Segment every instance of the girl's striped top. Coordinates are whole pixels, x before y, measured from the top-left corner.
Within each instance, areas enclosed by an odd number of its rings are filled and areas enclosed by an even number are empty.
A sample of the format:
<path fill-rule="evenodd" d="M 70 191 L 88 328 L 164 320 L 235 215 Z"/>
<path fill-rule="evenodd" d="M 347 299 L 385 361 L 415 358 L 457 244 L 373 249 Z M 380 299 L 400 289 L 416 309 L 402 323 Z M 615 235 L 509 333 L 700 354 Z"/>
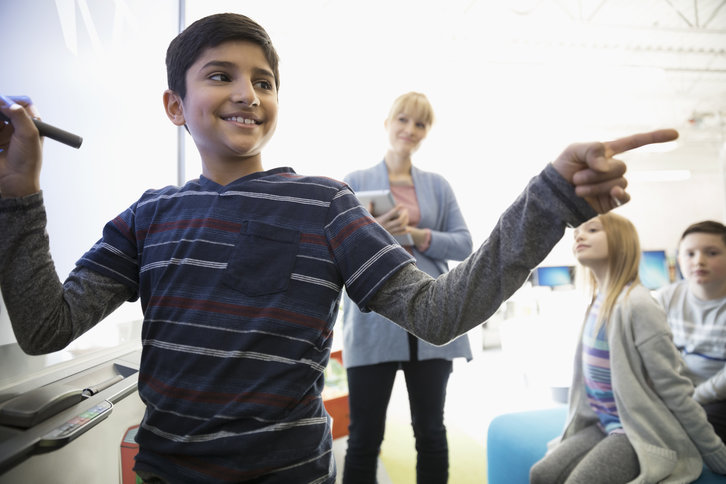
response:
<path fill-rule="evenodd" d="M 606 433 L 622 432 L 622 425 L 620 421 L 612 387 L 610 352 L 608 341 L 606 324 L 597 325 L 601 306 L 604 297 L 599 293 L 588 312 L 582 337 L 583 351 L 582 365 L 585 382 L 585 388 L 589 404 L 598 416 L 602 427 Z"/>

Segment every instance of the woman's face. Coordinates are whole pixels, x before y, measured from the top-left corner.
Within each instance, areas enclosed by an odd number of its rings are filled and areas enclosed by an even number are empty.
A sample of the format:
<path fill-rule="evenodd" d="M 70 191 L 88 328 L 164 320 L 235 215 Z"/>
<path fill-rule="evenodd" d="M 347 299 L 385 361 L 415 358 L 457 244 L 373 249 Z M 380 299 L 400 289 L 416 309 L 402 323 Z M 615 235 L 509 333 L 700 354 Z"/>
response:
<path fill-rule="evenodd" d="M 574 238 L 573 252 L 578 262 L 584 266 L 594 269 L 600 267 L 607 267 L 608 251 L 607 236 L 602 224 L 598 218 L 594 218 L 584 223 L 575 229 Z"/>
<path fill-rule="evenodd" d="M 388 132 L 390 146 L 392 150 L 402 155 L 410 156 L 416 151 L 427 134 L 429 126 L 424 122 L 409 114 L 402 112 L 392 118 L 386 120 L 385 125 Z"/>

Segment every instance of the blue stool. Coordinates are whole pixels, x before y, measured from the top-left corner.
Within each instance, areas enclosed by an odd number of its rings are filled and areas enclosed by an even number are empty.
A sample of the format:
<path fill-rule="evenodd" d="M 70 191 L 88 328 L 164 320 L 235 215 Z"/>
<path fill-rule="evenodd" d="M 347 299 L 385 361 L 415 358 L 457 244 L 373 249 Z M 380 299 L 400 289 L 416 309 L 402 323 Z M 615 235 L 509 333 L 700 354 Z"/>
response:
<path fill-rule="evenodd" d="M 545 454 L 547 443 L 562 432 L 567 413 L 567 406 L 548 409 L 505 414 L 495 417 L 490 423 L 487 433 L 487 466 L 488 484 L 529 484 L 529 468 Z M 714 473 L 704 466 L 703 472 L 695 484 L 726 484 L 726 477 Z"/>

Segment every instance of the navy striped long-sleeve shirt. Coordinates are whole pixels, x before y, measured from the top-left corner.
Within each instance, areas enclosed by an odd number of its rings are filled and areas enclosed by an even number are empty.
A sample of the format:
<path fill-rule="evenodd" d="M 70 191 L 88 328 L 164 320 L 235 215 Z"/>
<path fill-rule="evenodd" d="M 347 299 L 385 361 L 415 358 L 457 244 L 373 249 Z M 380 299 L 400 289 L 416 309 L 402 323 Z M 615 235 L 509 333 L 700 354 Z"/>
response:
<path fill-rule="evenodd" d="M 131 286 L 140 298 L 144 314 L 142 362 L 139 377 L 139 392 L 148 409 L 137 438 L 141 449 L 136 461 L 139 469 L 152 471 L 174 482 L 193 472 L 198 458 L 201 474 L 209 476 L 209 461 L 200 456 L 214 456 L 222 480 L 238 481 L 278 467 L 328 453 L 330 429 L 320 395 L 342 285 L 362 305 L 390 274 L 412 259 L 368 216 L 347 186 L 330 179 L 298 176 L 289 168 L 251 174 L 223 187 L 204 177 L 184 185 L 146 192 L 134 205 L 106 225 L 102 238 L 77 264 Z"/>
<path fill-rule="evenodd" d="M 334 318 L 342 285 L 362 310 L 374 310 L 427 342 L 443 344 L 483 322 L 516 290 L 562 236 L 567 225 L 575 227 L 595 214 L 586 201 L 576 196 L 573 187 L 549 164 L 502 215 L 489 237 L 471 257 L 435 280 L 411 264 L 409 256 L 370 217 L 345 185 L 328 179 L 301 177 L 288 168 L 254 174 L 223 187 L 203 178 L 184 187 L 148 192 L 126 212 L 106 226 L 103 237 L 64 282 L 59 281 L 50 253 L 42 192 L 19 198 L 0 198 L 0 286 L 19 346 L 32 355 L 57 351 L 99 322 L 127 299 L 141 299 L 145 314 L 140 390 L 149 410 L 138 436 L 141 445 L 136 468 L 175 482 L 222 482 L 249 480 L 264 473 L 265 482 L 334 482 L 335 472 L 330 450 L 332 442 L 320 396 Z"/>

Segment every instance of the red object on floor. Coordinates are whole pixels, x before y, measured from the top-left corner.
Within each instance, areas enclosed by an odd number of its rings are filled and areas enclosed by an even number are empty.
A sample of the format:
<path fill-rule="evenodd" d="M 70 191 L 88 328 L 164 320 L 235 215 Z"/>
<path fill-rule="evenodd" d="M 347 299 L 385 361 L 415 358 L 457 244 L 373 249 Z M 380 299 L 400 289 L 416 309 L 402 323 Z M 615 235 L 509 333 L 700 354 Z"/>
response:
<path fill-rule="evenodd" d="M 123 438 L 121 444 L 121 484 L 136 484 L 136 475 L 133 469 L 135 462 L 135 457 L 138 452 L 139 445 L 135 442 L 135 437 L 140 425 L 136 425 L 129 428 Z"/>
<path fill-rule="evenodd" d="M 348 435 L 348 428 L 350 416 L 349 408 L 348 395 L 347 394 L 336 397 L 325 399 L 323 402 L 327 411 L 333 419 L 332 437 L 334 439 Z M 342 364 L 342 351 L 340 350 L 331 353 L 331 359 L 335 359 Z"/>

